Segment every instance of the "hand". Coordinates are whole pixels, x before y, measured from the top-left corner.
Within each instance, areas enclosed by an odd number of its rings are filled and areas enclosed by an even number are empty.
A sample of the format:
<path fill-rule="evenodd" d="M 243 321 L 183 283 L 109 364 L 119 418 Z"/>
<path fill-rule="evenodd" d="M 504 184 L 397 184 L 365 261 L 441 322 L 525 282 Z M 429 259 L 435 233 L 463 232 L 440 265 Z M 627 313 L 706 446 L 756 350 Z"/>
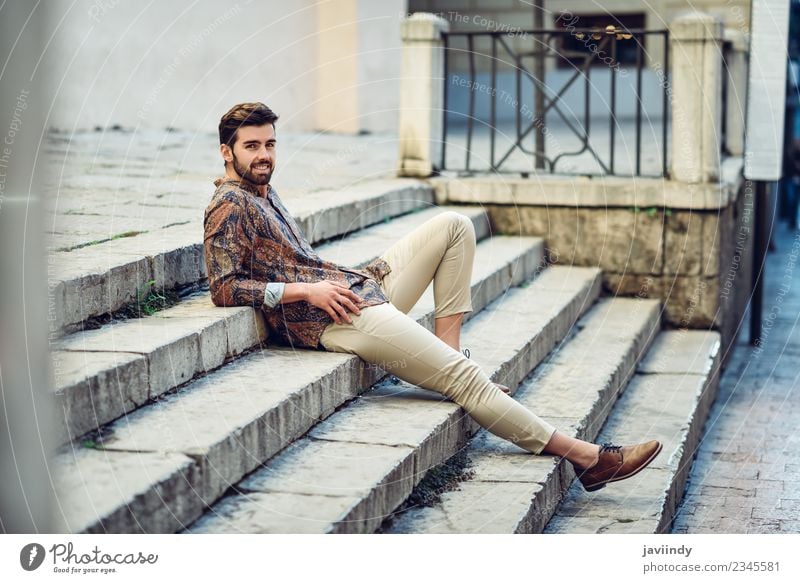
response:
<path fill-rule="evenodd" d="M 349 289 L 347 285 L 338 282 L 325 280 L 308 285 L 308 294 L 307 301 L 313 305 L 326 311 L 333 319 L 337 324 L 341 324 L 343 320 L 349 323 L 353 323 L 346 310 L 353 312 L 360 316 L 360 309 L 355 305 L 362 301 L 360 297 Z"/>

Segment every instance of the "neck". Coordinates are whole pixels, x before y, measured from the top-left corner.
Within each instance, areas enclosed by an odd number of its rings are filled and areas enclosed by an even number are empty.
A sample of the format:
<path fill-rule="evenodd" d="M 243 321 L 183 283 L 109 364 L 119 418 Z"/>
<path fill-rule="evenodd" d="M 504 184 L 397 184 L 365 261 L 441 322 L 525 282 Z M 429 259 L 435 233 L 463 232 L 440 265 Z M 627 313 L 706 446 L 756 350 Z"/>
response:
<path fill-rule="evenodd" d="M 269 189 L 269 184 L 261 185 L 255 184 L 245 179 L 239 175 L 236 171 L 231 168 L 226 168 L 225 177 L 236 180 L 246 184 L 253 188 L 258 190 L 258 191 L 262 196 L 266 197 Z"/>

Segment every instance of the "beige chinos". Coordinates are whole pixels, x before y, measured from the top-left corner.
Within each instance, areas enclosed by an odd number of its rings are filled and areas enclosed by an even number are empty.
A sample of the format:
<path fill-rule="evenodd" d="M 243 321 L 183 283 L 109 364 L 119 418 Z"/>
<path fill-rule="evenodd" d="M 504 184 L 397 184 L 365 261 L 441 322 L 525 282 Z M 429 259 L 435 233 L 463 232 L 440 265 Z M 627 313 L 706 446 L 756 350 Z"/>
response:
<path fill-rule="evenodd" d="M 407 315 L 433 279 L 436 318 L 472 310 L 470 288 L 476 241 L 474 226 L 469 218 L 457 212 L 445 211 L 434 217 L 397 242 L 380 256 L 392 267 L 380 284 L 391 302 L 363 308 L 359 315 L 348 311 L 353 323 L 330 324 L 324 331 L 320 340 L 326 350 L 352 353 L 412 384 L 441 393 L 464 408 L 478 423 L 493 433 L 535 454 L 541 453 L 556 428 L 540 418 L 497 387 L 478 364 L 447 344 Z"/>

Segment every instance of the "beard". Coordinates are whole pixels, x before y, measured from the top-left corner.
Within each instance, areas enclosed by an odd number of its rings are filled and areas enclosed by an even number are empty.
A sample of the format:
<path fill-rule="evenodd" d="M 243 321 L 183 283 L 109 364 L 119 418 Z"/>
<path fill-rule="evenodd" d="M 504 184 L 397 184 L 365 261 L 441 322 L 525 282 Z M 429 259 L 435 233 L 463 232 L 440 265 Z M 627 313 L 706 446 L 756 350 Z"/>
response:
<path fill-rule="evenodd" d="M 250 169 L 245 167 L 239 163 L 234 153 L 232 162 L 233 167 L 237 174 L 244 179 L 256 185 L 267 185 L 270 181 L 274 170 L 274 166 L 270 166 L 270 171 L 265 174 L 254 174 Z"/>

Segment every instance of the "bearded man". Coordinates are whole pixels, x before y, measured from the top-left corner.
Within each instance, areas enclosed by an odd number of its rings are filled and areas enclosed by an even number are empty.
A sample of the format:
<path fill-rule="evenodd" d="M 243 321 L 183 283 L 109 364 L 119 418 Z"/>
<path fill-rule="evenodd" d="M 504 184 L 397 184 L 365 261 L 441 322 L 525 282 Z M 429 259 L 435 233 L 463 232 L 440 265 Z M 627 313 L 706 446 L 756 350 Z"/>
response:
<path fill-rule="evenodd" d="M 397 377 L 420 387 L 439 392 L 460 405 L 484 428 L 534 454 L 548 453 L 564 457 L 572 463 L 584 488 L 591 491 L 638 473 L 654 459 L 663 446 L 655 440 L 632 446 L 594 444 L 567 436 L 509 396 L 507 387 L 492 382 L 482 368 L 460 351 L 460 332 L 464 313 L 472 311 L 470 285 L 477 238 L 470 218 L 456 212 L 442 212 L 399 240 L 362 269 L 353 269 L 323 259 L 315 252 L 270 183 L 277 164 L 276 114 L 263 103 L 238 103 L 219 120 L 220 152 L 225 164 L 225 175 L 215 180 L 216 190 L 205 212 L 204 247 L 211 297 L 216 306 L 250 306 L 263 312 L 272 340 L 291 347 L 352 353 L 365 361 L 391 370 Z M 435 328 L 433 333 L 407 315 L 432 281 L 434 286 Z"/>

